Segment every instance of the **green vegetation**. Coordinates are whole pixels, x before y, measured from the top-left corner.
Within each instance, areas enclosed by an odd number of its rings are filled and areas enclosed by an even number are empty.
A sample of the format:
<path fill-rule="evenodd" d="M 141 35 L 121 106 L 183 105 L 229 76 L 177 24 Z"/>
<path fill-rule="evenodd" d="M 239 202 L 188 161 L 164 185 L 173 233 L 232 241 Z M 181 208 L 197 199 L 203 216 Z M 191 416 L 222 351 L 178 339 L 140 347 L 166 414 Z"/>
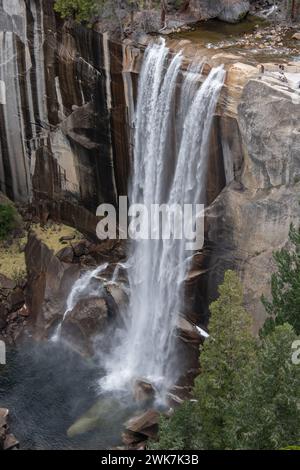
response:
<path fill-rule="evenodd" d="M 257 359 L 252 365 L 245 370 L 237 393 L 238 399 L 231 408 L 231 420 L 227 432 L 229 436 L 229 447 L 234 449 L 238 448 L 247 449 L 277 449 L 287 446 L 291 443 L 300 443 L 300 411 L 299 407 L 300 387 L 300 366 L 292 364 L 291 355 L 291 346 L 297 337 L 291 325 L 286 324 L 276 327 L 272 333 L 264 338 L 258 352 Z"/>
<path fill-rule="evenodd" d="M 26 269 L 24 250 L 27 240 L 27 233 L 24 233 L 24 237 L 12 239 L 10 245 L 0 241 L 0 273 L 16 281 L 23 279 L 25 277 Z M 68 226 L 61 224 L 54 224 L 48 227 L 43 227 L 39 224 L 34 224 L 30 227 L 36 234 L 40 240 L 56 253 L 66 246 L 66 242 L 61 241 L 62 238 L 73 238 L 71 242 L 74 245 L 82 240 L 83 236 L 76 230 Z"/>
<path fill-rule="evenodd" d="M 104 0 L 56 0 L 54 7 L 55 11 L 59 13 L 63 19 L 64 18 L 70 17 L 74 19 L 79 22 L 89 22 L 94 14 L 95 15 L 101 6 Z"/>
<path fill-rule="evenodd" d="M 129 13 L 130 12 L 137 11 L 141 9 L 156 8 L 160 5 L 162 9 L 164 4 L 158 0 L 154 0 L 150 3 L 143 0 L 127 0 L 121 6 L 119 2 L 107 0 L 56 0 L 54 7 L 55 11 L 63 18 L 72 18 L 78 22 L 90 23 L 93 17 L 102 12 L 104 6 L 110 7 L 112 14 L 117 17 L 118 21 L 120 21 L 119 13 L 124 11 L 124 6 L 126 6 Z"/>
<path fill-rule="evenodd" d="M 13 205 L 9 204 L 0 204 L 0 240 L 3 240 L 8 237 L 10 233 L 17 225 L 18 214 L 16 210 Z"/>
<path fill-rule="evenodd" d="M 297 334 L 300 335 L 300 314 L 299 316 L 300 304 L 300 231 L 291 226 L 289 235 L 291 247 L 290 249 L 283 249 L 274 253 L 274 257 L 277 267 L 277 272 L 272 275 L 271 282 L 271 290 L 272 300 L 270 301 L 263 297 L 263 303 L 269 316 L 262 330 L 262 336 L 273 331 L 276 325 L 281 325 L 287 322 L 293 326 Z"/>
<path fill-rule="evenodd" d="M 261 341 L 255 340 L 251 333 L 251 323 L 250 316 L 243 307 L 243 296 L 241 284 L 235 272 L 229 271 L 225 274 L 224 282 L 219 289 L 220 295 L 218 300 L 211 305 L 210 336 L 205 342 L 200 355 L 201 371 L 195 382 L 193 393 L 193 401 L 187 401 L 175 411 L 171 418 L 162 418 L 158 442 L 150 444 L 153 449 L 278 449 L 289 446 L 297 447 L 300 443 L 300 410 L 299 406 L 300 388 L 300 367 L 292 363 L 292 345 L 298 336 L 290 324 L 275 325 L 270 334 L 266 333 Z"/>

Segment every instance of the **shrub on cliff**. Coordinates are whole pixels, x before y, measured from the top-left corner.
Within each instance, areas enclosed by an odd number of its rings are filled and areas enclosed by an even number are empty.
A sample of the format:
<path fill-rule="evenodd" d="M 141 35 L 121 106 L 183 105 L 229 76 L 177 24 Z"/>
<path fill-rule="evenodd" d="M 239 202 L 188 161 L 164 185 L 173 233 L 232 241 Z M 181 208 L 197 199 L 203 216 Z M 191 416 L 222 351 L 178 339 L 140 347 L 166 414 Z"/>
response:
<path fill-rule="evenodd" d="M 262 300 L 268 314 L 269 315 L 262 330 L 262 336 L 263 336 L 273 331 L 276 325 L 281 325 L 287 322 L 293 326 L 297 334 L 300 334 L 300 245 L 300 231 L 291 226 L 289 235 L 291 247 L 290 249 L 283 249 L 274 253 L 274 257 L 277 267 L 277 271 L 272 275 L 271 282 L 271 290 L 272 300 L 267 300 L 264 296 Z"/>
<path fill-rule="evenodd" d="M 74 19 L 79 22 L 89 22 L 94 14 L 95 15 L 103 2 L 102 0 L 56 0 L 54 7 L 55 11 L 59 13 L 62 18 L 66 18 L 70 17 Z"/>
<path fill-rule="evenodd" d="M 0 240 L 4 240 L 15 227 L 16 227 L 17 223 L 17 212 L 15 208 L 11 205 L 9 204 L 0 204 Z"/>

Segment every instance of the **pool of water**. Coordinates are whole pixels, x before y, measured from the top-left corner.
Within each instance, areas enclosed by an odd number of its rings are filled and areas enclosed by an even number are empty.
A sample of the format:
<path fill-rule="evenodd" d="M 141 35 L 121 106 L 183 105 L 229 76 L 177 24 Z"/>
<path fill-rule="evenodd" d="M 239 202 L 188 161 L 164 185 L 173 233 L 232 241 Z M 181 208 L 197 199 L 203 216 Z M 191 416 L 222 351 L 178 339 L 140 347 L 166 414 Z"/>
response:
<path fill-rule="evenodd" d="M 220 43 L 222 41 L 231 39 L 235 39 L 245 34 L 255 31 L 256 27 L 265 24 L 269 24 L 264 20 L 250 15 L 243 21 L 236 24 L 231 24 L 216 20 L 211 20 L 198 23 L 191 31 L 175 33 L 171 37 L 191 40 L 193 43 L 201 45 L 214 44 Z"/>
<path fill-rule="evenodd" d="M 98 382 L 102 372 L 97 361 L 83 358 L 62 344 L 46 343 L 34 343 L 28 340 L 20 349 L 8 351 L 7 365 L 0 368 L 0 407 L 6 407 L 10 409 L 10 428 L 20 442 L 22 449 L 106 449 L 120 444 L 122 426 L 125 420 L 132 415 L 133 409 L 120 399 L 116 405 L 106 406 L 111 397 L 99 396 Z M 98 411 L 103 402 L 107 410 L 100 413 L 96 425 L 90 426 L 72 433 L 73 437 L 68 437 L 67 430 L 83 415 L 90 409 Z"/>
<path fill-rule="evenodd" d="M 223 52 L 241 56 L 242 61 L 254 64 L 261 62 L 276 61 L 280 62 L 289 61 L 300 60 L 300 47 L 299 42 L 291 39 L 294 31 L 288 31 L 284 36 L 280 47 L 273 45 L 271 40 L 269 47 L 260 48 L 262 40 L 258 39 L 250 42 L 252 43 L 247 45 L 250 34 L 271 26 L 269 22 L 263 19 L 248 15 L 245 20 L 237 24 L 230 24 L 215 20 L 211 20 L 199 23 L 190 31 L 184 31 L 170 35 L 170 40 L 189 40 L 191 43 L 191 48 L 195 48 L 195 46 L 207 56 L 212 56 L 218 52 Z"/>

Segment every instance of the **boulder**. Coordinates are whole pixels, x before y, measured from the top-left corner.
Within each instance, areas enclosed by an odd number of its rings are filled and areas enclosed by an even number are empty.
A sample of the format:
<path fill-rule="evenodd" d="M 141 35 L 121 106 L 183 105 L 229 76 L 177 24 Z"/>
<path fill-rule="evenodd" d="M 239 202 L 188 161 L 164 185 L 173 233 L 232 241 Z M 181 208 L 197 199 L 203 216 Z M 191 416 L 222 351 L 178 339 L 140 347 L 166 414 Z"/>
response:
<path fill-rule="evenodd" d="M 217 18 L 222 21 L 229 23 L 237 23 L 243 19 L 248 13 L 250 8 L 250 4 L 248 0 L 227 0 L 222 2 L 224 6 Z"/>
<path fill-rule="evenodd" d="M 139 402 L 145 402 L 153 400 L 155 397 L 156 392 L 155 389 L 151 383 L 143 379 L 139 380 L 135 380 L 134 388 L 133 392 L 135 400 Z"/>
<path fill-rule="evenodd" d="M 158 431 L 158 426 L 160 415 L 158 411 L 151 409 L 142 414 L 134 417 L 129 420 L 125 423 L 125 427 L 126 431 L 131 431 L 129 432 L 140 434 L 149 438 L 156 438 Z"/>
<path fill-rule="evenodd" d="M 185 342 L 191 343 L 195 343 L 197 344 L 201 342 L 201 337 L 198 331 L 197 330 L 196 326 L 187 319 L 180 315 L 178 317 L 176 327 L 177 325 L 177 333 L 180 338 Z"/>
<path fill-rule="evenodd" d="M 14 450 L 18 448 L 19 448 L 19 443 L 13 434 L 9 433 L 8 416 L 9 418 L 9 410 L 5 408 L 0 408 L 0 450 Z"/>
<path fill-rule="evenodd" d="M 199 20 L 204 20 L 212 18 L 217 18 L 223 21 L 230 23 L 236 23 L 242 20 L 249 11 L 250 7 L 250 4 L 248 0 L 190 0 L 189 5 L 191 11 L 195 16 Z"/>
<path fill-rule="evenodd" d="M 7 427 L 8 425 L 9 410 L 5 408 L 0 408 L 0 428 Z"/>
<path fill-rule="evenodd" d="M 135 449 L 136 445 L 137 445 L 145 441 L 145 437 L 144 435 L 129 431 L 130 430 L 127 430 L 123 432 L 121 436 L 122 438 L 122 442 L 127 446 L 131 448 L 134 447 Z"/>
<path fill-rule="evenodd" d="M 91 298 L 89 299 L 83 299 L 79 301 L 72 311 L 68 313 L 65 320 L 62 325 L 62 335 L 72 342 L 72 344 L 83 353 L 90 354 L 93 352 L 91 340 L 96 336 L 104 333 L 109 324 L 108 317 L 108 310 L 106 302 L 103 298 Z"/>
<path fill-rule="evenodd" d="M 5 439 L 3 446 L 3 450 L 14 450 L 19 448 L 19 442 L 13 434 L 8 434 Z"/>
<path fill-rule="evenodd" d="M 292 37 L 292 39 L 299 40 L 300 40 L 300 32 L 295 33 Z"/>

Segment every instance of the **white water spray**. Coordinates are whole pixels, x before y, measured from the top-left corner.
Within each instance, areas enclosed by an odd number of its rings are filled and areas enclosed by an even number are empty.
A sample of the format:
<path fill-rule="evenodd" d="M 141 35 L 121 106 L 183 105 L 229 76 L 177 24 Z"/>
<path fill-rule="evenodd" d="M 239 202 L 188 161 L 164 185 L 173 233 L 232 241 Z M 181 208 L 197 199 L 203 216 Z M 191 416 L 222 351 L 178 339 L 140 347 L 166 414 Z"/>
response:
<path fill-rule="evenodd" d="M 133 175 L 130 190 L 131 203 L 141 203 L 150 208 L 150 204 L 193 204 L 205 202 L 208 149 L 211 126 L 219 95 L 225 79 L 225 72 L 222 66 L 213 69 L 203 84 L 199 89 L 199 81 L 188 71 L 181 87 L 181 96 L 178 101 L 177 86 L 181 72 L 182 57 L 180 53 L 171 58 L 165 43 L 150 45 L 146 50 L 139 82 L 136 122 Z M 180 240 L 141 240 L 134 242 L 130 265 L 128 272 L 130 288 L 129 318 L 130 322 L 128 329 L 124 332 L 119 345 L 112 353 L 107 364 L 107 375 L 100 382 L 102 388 L 108 390 L 126 389 L 135 378 L 142 377 L 151 381 L 164 392 L 177 379 L 174 349 L 174 340 L 177 320 L 183 295 L 183 283 L 189 267 L 187 260 L 192 253 L 185 251 L 186 239 Z"/>
<path fill-rule="evenodd" d="M 95 269 L 87 272 L 75 282 L 69 295 L 67 301 L 67 305 L 62 320 L 58 326 L 54 334 L 51 339 L 53 342 L 57 342 L 60 339 L 62 326 L 68 315 L 74 308 L 81 299 L 85 299 L 99 296 L 101 292 L 102 287 L 100 282 L 98 286 L 94 287 L 91 284 L 92 279 L 98 276 L 108 268 L 108 262 L 99 266 Z"/>

